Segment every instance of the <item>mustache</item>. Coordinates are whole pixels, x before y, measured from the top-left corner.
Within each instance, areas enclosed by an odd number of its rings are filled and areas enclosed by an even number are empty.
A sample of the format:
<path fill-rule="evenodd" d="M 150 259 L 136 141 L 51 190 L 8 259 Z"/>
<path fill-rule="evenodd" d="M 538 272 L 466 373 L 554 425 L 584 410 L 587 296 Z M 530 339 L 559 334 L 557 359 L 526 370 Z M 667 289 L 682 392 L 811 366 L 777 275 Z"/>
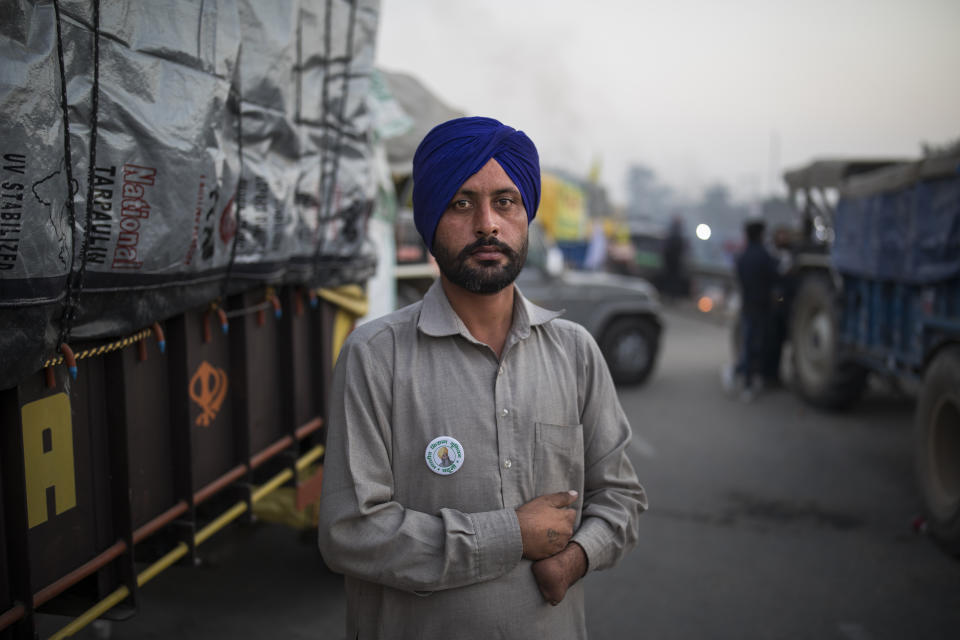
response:
<path fill-rule="evenodd" d="M 510 258 L 515 258 L 517 254 L 510 246 L 494 237 L 489 236 L 481 238 L 467 246 L 458 254 L 458 259 L 463 260 L 476 251 L 482 248 L 489 247 L 493 247 L 500 251 Z"/>

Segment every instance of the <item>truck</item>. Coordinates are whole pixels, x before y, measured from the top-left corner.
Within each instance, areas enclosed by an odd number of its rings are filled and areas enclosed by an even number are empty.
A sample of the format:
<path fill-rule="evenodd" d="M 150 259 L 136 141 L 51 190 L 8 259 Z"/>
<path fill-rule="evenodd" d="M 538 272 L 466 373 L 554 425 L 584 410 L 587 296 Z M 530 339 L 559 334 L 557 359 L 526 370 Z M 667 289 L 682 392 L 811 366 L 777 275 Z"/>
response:
<path fill-rule="evenodd" d="M 785 173 L 790 198 L 802 217 L 801 241 L 794 251 L 792 272 L 794 291 L 789 320 L 794 389 L 810 404 L 832 410 L 851 408 L 865 391 L 869 376 L 880 376 L 916 398 L 913 456 L 927 530 L 948 553 L 960 555 L 960 143 L 946 148 L 928 150 L 921 159 L 822 160 Z"/>
<path fill-rule="evenodd" d="M 70 637 L 98 618 L 119 620 L 134 614 L 149 592 L 147 584 L 175 563 L 191 564 L 200 557 L 200 547 L 228 525 L 248 518 L 281 493 L 300 514 L 317 501 L 323 477 L 325 398 L 339 345 L 366 307 L 363 285 L 376 266 L 364 229 L 376 203 L 377 168 L 367 97 L 378 11 L 377 0 L 301 0 L 277 4 L 238 0 L 198 3 L 10 0 L 0 15 L 0 338 L 0 638 Z"/>

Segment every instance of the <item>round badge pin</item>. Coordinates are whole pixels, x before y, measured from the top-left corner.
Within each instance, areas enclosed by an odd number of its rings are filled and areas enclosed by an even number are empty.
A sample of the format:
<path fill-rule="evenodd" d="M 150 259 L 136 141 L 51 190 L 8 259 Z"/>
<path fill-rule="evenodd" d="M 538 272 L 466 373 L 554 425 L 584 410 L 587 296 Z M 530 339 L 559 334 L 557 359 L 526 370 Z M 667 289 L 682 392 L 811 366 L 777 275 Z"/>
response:
<path fill-rule="evenodd" d="M 442 475 L 449 475 L 454 473 L 462 466 L 464 458 L 464 450 L 460 442 L 451 436 L 439 436 L 431 441 L 426 449 L 425 458 L 427 466 L 435 473 Z"/>

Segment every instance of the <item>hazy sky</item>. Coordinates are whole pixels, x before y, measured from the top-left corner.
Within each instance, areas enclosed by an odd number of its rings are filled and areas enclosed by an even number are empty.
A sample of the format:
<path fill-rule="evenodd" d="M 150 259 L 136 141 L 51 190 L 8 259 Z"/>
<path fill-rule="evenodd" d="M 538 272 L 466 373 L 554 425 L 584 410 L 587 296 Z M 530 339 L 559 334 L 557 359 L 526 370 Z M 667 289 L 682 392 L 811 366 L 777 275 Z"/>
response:
<path fill-rule="evenodd" d="M 376 64 L 385 69 L 413 73 L 447 103 L 471 115 L 489 115 L 526 131 L 540 148 L 542 165 L 562 167 L 586 175 L 594 157 L 602 158 L 602 178 L 617 203 L 625 199 L 625 174 L 628 164 L 641 163 L 653 168 L 664 182 L 693 197 L 712 182 L 723 181 L 742 199 L 781 189 L 780 172 L 822 156 L 919 156 L 921 143 L 942 144 L 960 138 L 960 0 L 580 0 L 382 0 Z"/>

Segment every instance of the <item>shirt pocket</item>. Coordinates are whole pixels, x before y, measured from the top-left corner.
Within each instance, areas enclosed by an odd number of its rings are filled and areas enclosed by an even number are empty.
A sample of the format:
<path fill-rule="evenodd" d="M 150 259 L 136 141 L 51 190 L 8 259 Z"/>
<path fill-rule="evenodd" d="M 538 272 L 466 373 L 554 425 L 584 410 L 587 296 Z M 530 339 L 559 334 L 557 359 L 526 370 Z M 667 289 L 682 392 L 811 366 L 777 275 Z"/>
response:
<path fill-rule="evenodd" d="M 534 475 L 536 496 L 575 489 L 582 494 L 584 478 L 584 458 L 583 429 L 582 425 L 560 425 L 544 423 L 535 423 Z M 579 512 L 579 498 L 576 504 Z"/>

